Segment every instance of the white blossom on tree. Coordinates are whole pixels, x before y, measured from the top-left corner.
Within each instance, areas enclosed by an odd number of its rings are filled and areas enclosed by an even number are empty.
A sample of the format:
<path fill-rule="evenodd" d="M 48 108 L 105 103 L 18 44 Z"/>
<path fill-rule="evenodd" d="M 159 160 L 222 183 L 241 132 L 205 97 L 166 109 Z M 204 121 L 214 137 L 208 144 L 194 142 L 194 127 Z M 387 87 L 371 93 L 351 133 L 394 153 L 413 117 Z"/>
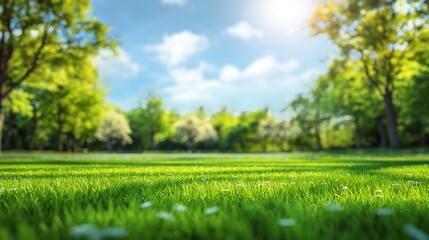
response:
<path fill-rule="evenodd" d="M 272 117 L 267 117 L 264 119 L 260 121 L 257 132 L 257 137 L 263 144 L 264 152 L 266 149 L 266 145 L 271 142 L 273 143 L 277 143 L 279 144 L 282 151 L 285 149 L 284 144 L 287 139 L 290 135 L 289 126 L 287 122 L 285 121 L 278 121 L 276 118 Z"/>
<path fill-rule="evenodd" d="M 210 122 L 206 119 L 199 118 L 194 115 L 189 115 L 176 122 L 174 126 L 175 128 L 175 136 L 178 142 L 185 144 L 188 148 L 188 150 L 192 150 L 194 144 L 198 143 L 214 141 L 218 141 L 218 135 L 216 131 Z"/>
<path fill-rule="evenodd" d="M 286 121 L 279 121 L 276 128 L 276 137 L 279 142 L 279 144 L 282 152 L 283 151 L 285 150 L 285 143 L 287 139 L 291 137 L 292 132 L 289 123 Z"/>
<path fill-rule="evenodd" d="M 108 151 L 112 151 L 112 140 L 120 140 L 123 146 L 124 145 L 132 143 L 132 140 L 130 136 L 131 132 L 131 129 L 125 116 L 120 113 L 112 110 L 108 112 L 105 118 L 101 124 L 98 128 L 95 137 L 101 141 L 106 142 Z"/>
<path fill-rule="evenodd" d="M 260 121 L 256 134 L 258 139 L 261 141 L 263 146 L 263 150 L 266 151 L 267 145 L 268 143 L 273 141 L 276 138 L 277 134 L 277 129 L 278 121 L 273 117 L 266 117 Z"/>

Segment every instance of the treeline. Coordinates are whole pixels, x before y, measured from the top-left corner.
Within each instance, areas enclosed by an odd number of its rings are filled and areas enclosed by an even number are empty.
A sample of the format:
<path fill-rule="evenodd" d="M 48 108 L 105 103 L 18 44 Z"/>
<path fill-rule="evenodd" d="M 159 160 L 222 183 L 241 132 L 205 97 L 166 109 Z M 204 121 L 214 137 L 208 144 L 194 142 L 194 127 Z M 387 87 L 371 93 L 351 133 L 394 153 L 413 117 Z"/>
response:
<path fill-rule="evenodd" d="M 105 88 L 101 83 L 91 59 L 103 48 L 115 49 L 115 43 L 107 37 L 107 27 L 96 20 L 88 18 L 90 1 L 60 2 L 23 0 L 19 1 L 3 1 L 0 5 L 2 12 L 0 24 L 0 141 L 3 145 L 0 149 L 15 150 L 100 151 L 127 151 L 131 152 L 152 151 L 282 151 L 305 149 L 389 147 L 395 148 L 427 145 L 429 138 L 429 1 L 411 0 L 379 1 L 375 0 L 326 1 L 317 8 L 309 24 L 315 35 L 326 34 L 337 47 L 337 51 L 331 56 L 328 70 L 317 79 L 309 91 L 298 96 L 286 106 L 285 117 L 272 114 L 268 108 L 234 114 L 226 108 L 210 114 L 202 107 L 190 113 L 182 114 L 165 107 L 161 98 L 156 96 L 149 96 L 139 107 L 127 112 L 123 112 L 104 101 Z"/>

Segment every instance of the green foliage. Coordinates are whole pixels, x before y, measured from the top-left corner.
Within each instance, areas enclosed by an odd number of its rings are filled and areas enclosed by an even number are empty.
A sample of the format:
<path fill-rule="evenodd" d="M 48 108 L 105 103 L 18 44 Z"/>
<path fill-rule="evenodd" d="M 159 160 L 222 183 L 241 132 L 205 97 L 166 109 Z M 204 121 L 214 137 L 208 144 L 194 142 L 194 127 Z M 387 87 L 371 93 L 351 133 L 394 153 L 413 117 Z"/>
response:
<path fill-rule="evenodd" d="M 381 99 L 387 127 L 391 148 L 400 148 L 400 124 L 407 118 L 401 115 L 402 106 L 397 99 L 413 85 L 413 77 L 419 69 L 419 64 L 414 54 L 417 44 L 425 33 L 429 20 L 426 13 L 427 5 L 419 1 L 408 0 L 388 1 L 339 1 L 333 0 L 320 4 L 314 13 L 310 21 L 310 25 L 315 35 L 326 34 L 340 51 L 339 57 L 331 64 L 330 73 L 323 78 L 333 78 L 330 96 L 329 102 L 334 106 L 329 112 L 334 113 L 335 106 L 341 105 L 338 110 L 343 111 L 343 115 L 348 114 L 354 118 L 356 125 L 356 141 L 360 142 L 358 135 L 360 131 L 359 123 L 363 115 L 364 119 L 373 116 L 377 119 L 381 119 L 379 104 L 373 100 Z M 379 122 L 379 132 L 382 132 L 381 122 Z M 423 50 L 423 53 L 427 51 L 427 43 Z M 343 80 L 351 82 L 344 84 Z"/>
<path fill-rule="evenodd" d="M 127 117 L 130 123 L 130 126 L 132 130 L 132 137 L 135 141 L 135 147 L 139 150 L 152 150 L 156 149 L 158 143 L 165 137 L 161 136 L 168 129 L 170 123 L 168 117 L 168 113 L 164 106 L 161 98 L 156 96 L 148 96 L 146 100 L 145 105 L 131 111 L 127 113 Z"/>
<path fill-rule="evenodd" d="M 37 104 L 27 104 L 40 96 L 40 92 L 47 91 L 51 93 L 56 91 L 61 95 L 65 94 L 71 98 L 55 99 L 59 101 L 76 100 L 72 102 L 76 108 L 84 106 L 92 98 L 99 102 L 99 89 L 92 91 L 83 87 L 78 91 L 69 94 L 66 88 L 71 86 L 67 80 L 79 78 L 82 82 L 91 81 L 87 86 L 93 87 L 92 79 L 97 79 L 93 76 L 88 76 L 86 71 L 94 71 L 92 67 L 86 68 L 84 63 L 89 64 L 88 59 L 96 55 L 101 48 L 110 48 L 115 46 L 114 42 L 107 37 L 108 27 L 90 16 L 90 0 L 81 0 L 77 1 L 67 0 L 63 1 L 53 0 L 44 1 L 32 0 L 0 1 L 1 16 L 0 21 L 0 88 L 2 89 L 0 99 L 0 145 L 2 141 L 2 136 L 5 110 L 13 104 L 12 112 L 28 115 L 34 114 L 32 125 L 36 125 L 36 120 L 35 108 Z M 97 115 L 97 112 L 88 112 L 88 117 L 78 117 L 78 121 L 73 120 L 64 126 L 68 133 L 73 139 L 85 135 L 89 128 L 93 128 L 90 120 L 83 120 L 83 118 L 92 118 L 92 114 Z M 58 123 L 58 148 L 62 150 L 61 143 L 62 123 Z M 82 113 L 79 109 L 70 108 L 71 112 Z M 31 131 L 30 138 L 34 138 L 35 132 Z M 79 100 L 72 94 L 78 94 Z M 59 106 L 56 112 L 62 112 Z M 63 122 L 60 116 L 58 122 Z"/>

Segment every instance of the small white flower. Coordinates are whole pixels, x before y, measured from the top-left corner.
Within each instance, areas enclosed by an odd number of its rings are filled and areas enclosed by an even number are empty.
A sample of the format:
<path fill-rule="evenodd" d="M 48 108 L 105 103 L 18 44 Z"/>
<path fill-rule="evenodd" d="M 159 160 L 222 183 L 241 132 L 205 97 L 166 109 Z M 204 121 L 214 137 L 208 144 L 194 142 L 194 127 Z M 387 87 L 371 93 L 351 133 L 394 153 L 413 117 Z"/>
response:
<path fill-rule="evenodd" d="M 70 237 L 73 238 L 93 238 L 100 235 L 98 230 L 96 226 L 91 224 L 81 224 L 83 225 L 78 225 L 71 228 L 70 233 Z"/>
<path fill-rule="evenodd" d="M 179 212 L 185 212 L 187 210 L 186 206 L 182 205 L 183 204 L 179 204 L 175 206 L 174 206 L 173 210 Z"/>
<path fill-rule="evenodd" d="M 407 235 L 416 240 L 429 240 L 429 236 L 424 232 L 417 228 L 411 224 L 408 224 L 404 226 L 404 230 Z"/>
<path fill-rule="evenodd" d="M 278 224 L 283 227 L 289 227 L 294 226 L 296 222 L 295 221 L 294 219 L 286 218 L 282 218 L 284 219 L 279 219 Z"/>
<path fill-rule="evenodd" d="M 376 209 L 375 213 L 380 216 L 389 216 L 394 214 L 394 210 L 393 209 L 385 208 L 378 208 L 380 209 Z"/>
<path fill-rule="evenodd" d="M 348 189 L 348 187 L 347 186 L 343 186 L 342 189 L 344 191 Z"/>
<path fill-rule="evenodd" d="M 171 214 L 167 212 L 158 212 L 157 214 L 158 218 L 168 221 L 174 221 L 175 219 L 175 217 Z"/>
<path fill-rule="evenodd" d="M 219 208 L 218 206 L 215 206 L 205 209 L 204 214 L 206 215 L 210 215 L 218 213 L 220 209 Z"/>
<path fill-rule="evenodd" d="M 143 209 L 152 207 L 152 203 L 150 202 L 145 202 L 140 204 L 140 208 L 142 208 Z"/>
<path fill-rule="evenodd" d="M 99 231 L 100 235 L 102 235 L 102 239 L 122 239 L 126 237 L 128 233 L 127 232 L 124 228 L 107 228 Z M 95 238 L 90 238 L 93 239 Z"/>
<path fill-rule="evenodd" d="M 334 202 L 327 202 L 327 206 L 328 210 L 332 212 L 336 212 L 343 211 L 344 208 L 341 205 L 333 203 Z"/>
<path fill-rule="evenodd" d="M 382 190 L 378 189 L 374 192 L 378 193 L 382 193 Z"/>

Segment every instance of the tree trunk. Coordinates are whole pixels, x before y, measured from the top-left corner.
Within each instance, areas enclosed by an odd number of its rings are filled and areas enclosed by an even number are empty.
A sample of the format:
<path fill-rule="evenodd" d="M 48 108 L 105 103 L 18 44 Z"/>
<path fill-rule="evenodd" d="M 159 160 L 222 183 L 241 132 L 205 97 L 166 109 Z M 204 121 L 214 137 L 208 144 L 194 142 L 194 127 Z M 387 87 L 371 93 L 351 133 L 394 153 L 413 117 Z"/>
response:
<path fill-rule="evenodd" d="M 280 144 L 280 150 L 281 152 L 285 152 L 285 148 L 286 150 L 285 145 L 286 139 L 281 138 L 283 139 L 279 140 L 281 141 Z"/>
<path fill-rule="evenodd" d="M 11 109 L 9 112 L 7 123 L 6 135 L 4 141 L 4 147 L 3 145 L 4 150 L 10 150 L 10 144 L 13 132 L 14 125 L 16 117 L 16 115 Z"/>
<path fill-rule="evenodd" d="M 360 128 L 359 119 L 357 116 L 354 118 L 355 128 L 355 145 L 356 149 L 360 149 L 362 147 L 361 138 L 361 132 Z"/>
<path fill-rule="evenodd" d="M 187 144 L 188 152 L 192 152 L 193 148 L 193 144 L 192 141 L 188 141 Z"/>
<path fill-rule="evenodd" d="M 66 134 L 66 146 L 67 152 L 71 152 L 72 150 L 72 139 L 71 134 L 70 132 Z"/>
<path fill-rule="evenodd" d="M 267 143 L 264 141 L 262 144 L 262 148 L 263 152 L 267 152 Z"/>
<path fill-rule="evenodd" d="M 64 150 L 62 138 L 63 123 L 62 120 L 62 109 L 59 103 L 58 105 L 57 122 L 58 131 L 57 133 L 57 137 L 58 151 L 61 152 Z"/>
<path fill-rule="evenodd" d="M 72 151 L 75 152 L 78 150 L 78 145 L 77 141 L 78 142 L 74 134 L 72 136 Z"/>
<path fill-rule="evenodd" d="M 390 147 L 394 149 L 399 149 L 400 147 L 400 138 L 398 132 L 397 118 L 394 105 L 393 103 L 393 99 L 392 92 L 388 91 L 387 90 L 384 96 L 385 106 L 387 124 L 388 132 Z"/>
<path fill-rule="evenodd" d="M 33 150 L 34 140 L 38 123 L 37 112 L 37 107 L 35 103 L 33 101 L 32 106 L 33 110 L 32 111 L 33 117 L 32 115 L 31 126 L 30 134 L 29 136 L 27 146 L 28 146 L 28 150 Z"/>
<path fill-rule="evenodd" d="M 150 134 L 150 150 L 155 150 L 155 131 L 151 130 L 149 136 Z"/>
<path fill-rule="evenodd" d="M 2 151 L 2 139 L 3 135 L 4 119 L 4 113 L 3 100 L 0 99 L 0 155 Z"/>
<path fill-rule="evenodd" d="M 423 130 L 422 133 L 420 135 L 420 143 L 421 147 L 425 147 L 426 145 L 426 134 Z"/>
<path fill-rule="evenodd" d="M 2 148 L 3 135 L 4 121 L 4 102 L 6 99 L 7 98 L 0 97 L 0 154 L 1 156 Z M 0 88 L 0 94 L 2 94 L 4 92 L 5 86 L 4 87 L 2 83 L 2 87 L 1 85 Z M 1 80 L 3 80 L 2 82 L 5 81 L 1 78 L 4 77 L 5 80 L 6 79 L 6 77 L 5 76 L 0 76 L 0 81 Z"/>
<path fill-rule="evenodd" d="M 317 149 L 320 150 L 322 149 L 322 142 L 320 134 L 320 125 L 319 118 L 318 116 L 315 122 L 315 134 L 317 146 Z"/>
<path fill-rule="evenodd" d="M 69 132 L 68 134 L 67 132 L 67 151 L 70 152 L 75 152 L 77 148 L 76 138 L 73 132 Z"/>
<path fill-rule="evenodd" d="M 382 123 L 383 118 L 381 116 L 377 116 L 376 119 L 376 123 L 379 134 L 380 140 L 380 147 L 383 148 L 387 147 L 387 139 L 386 134 L 384 128 L 383 121 Z"/>
<path fill-rule="evenodd" d="M 106 142 L 107 151 L 110 152 L 112 151 L 112 142 L 110 137 L 109 136 Z"/>

